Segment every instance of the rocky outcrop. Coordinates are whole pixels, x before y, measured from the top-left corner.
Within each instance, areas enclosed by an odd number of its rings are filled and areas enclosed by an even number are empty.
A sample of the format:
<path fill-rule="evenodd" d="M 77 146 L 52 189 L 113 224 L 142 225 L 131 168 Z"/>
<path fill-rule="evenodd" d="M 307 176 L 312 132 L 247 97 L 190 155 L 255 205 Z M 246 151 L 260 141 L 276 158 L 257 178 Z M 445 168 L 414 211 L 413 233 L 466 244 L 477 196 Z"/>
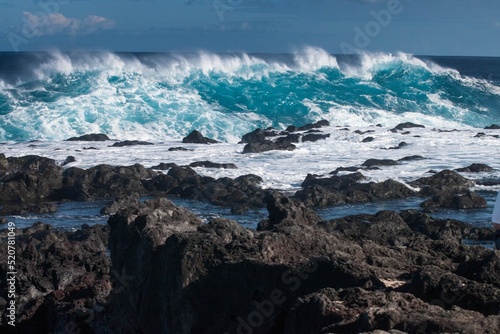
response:
<path fill-rule="evenodd" d="M 444 170 L 430 177 L 424 177 L 408 183 L 413 187 L 421 188 L 420 193 L 423 196 L 437 195 L 447 193 L 458 194 L 462 194 L 475 185 L 475 183 L 471 180 L 467 179 L 455 172 L 450 170 Z"/>
<path fill-rule="evenodd" d="M 360 183 L 365 177 L 359 172 L 340 176 L 334 175 L 328 178 L 318 178 L 312 175 L 308 175 L 302 184 L 303 189 L 296 192 L 294 196 L 302 200 L 307 205 L 320 207 L 348 203 L 356 203 L 369 202 L 378 200 L 404 198 L 417 195 L 417 193 L 397 181 L 389 180 L 377 183 L 376 182 Z"/>
<path fill-rule="evenodd" d="M 467 167 L 455 169 L 459 172 L 476 173 L 487 172 L 492 172 L 493 170 L 493 168 L 485 164 L 474 163 Z"/>
<path fill-rule="evenodd" d="M 461 195 L 449 194 L 444 194 L 434 195 L 431 199 L 424 201 L 421 205 L 421 207 L 427 210 L 431 210 L 439 208 L 456 209 L 472 209 L 487 208 L 487 201 L 481 196 L 471 191 L 467 191 L 466 194 Z"/>
<path fill-rule="evenodd" d="M 62 173 L 63 169 L 52 159 L 36 156 L 26 156 L 17 158 L 11 157 L 7 158 L 2 154 L 0 154 L 0 203 L 21 205 L 22 204 L 43 202 L 51 198 L 55 189 L 60 189 L 62 182 Z"/>
<path fill-rule="evenodd" d="M 210 203 L 214 205 L 230 207 L 234 213 L 241 213 L 253 208 L 259 208 L 264 207 L 263 197 L 264 193 L 260 185 L 263 180 L 258 176 L 250 174 L 241 176 L 234 179 L 226 178 L 217 179 L 209 177 L 202 177 L 195 172 L 192 168 L 188 167 L 171 166 L 167 174 L 160 174 L 148 180 L 144 180 L 143 183 L 149 194 L 158 195 L 163 195 L 168 194 L 181 197 Z"/>
<path fill-rule="evenodd" d="M 193 214 L 163 198 L 140 202 L 137 197 L 117 199 L 116 213 L 108 219 L 110 260 L 105 254 L 107 229 L 101 226 L 85 227 L 75 232 L 61 232 L 41 223 L 17 233 L 20 319 L 17 329 L 23 332 L 36 333 L 77 331 L 87 333 L 249 333 L 264 334 L 383 331 L 430 332 L 464 331 L 472 333 L 494 333 L 500 320 L 498 299 L 500 295 L 500 258 L 497 253 L 478 247 L 468 247 L 461 244 L 461 238 L 486 240 L 493 237 L 491 230 L 478 228 L 454 220 L 437 220 L 418 211 L 383 211 L 373 215 L 359 215 L 324 221 L 302 203 L 272 190 L 264 195 L 270 217 L 259 225 L 259 230 L 249 230 L 228 219 L 216 218 L 205 224 Z M 197 178 L 189 170 L 181 168 L 169 177 Z M 5 231 L 0 232 L 0 253 L 7 251 Z M 6 275 L 6 263 L 0 263 L 0 274 Z M 0 283 L 0 290 L 5 291 L 7 283 Z"/>
<path fill-rule="evenodd" d="M 425 126 L 418 124 L 417 124 L 410 122 L 404 122 L 406 123 L 401 123 L 396 126 L 392 129 L 391 128 L 391 132 L 395 132 L 411 128 L 425 128 Z"/>
<path fill-rule="evenodd" d="M 358 288 L 338 289 L 327 288 L 300 298 L 287 316 L 283 333 L 292 334 L 323 333 L 454 333 L 462 332 L 473 333 L 494 333 L 498 331 L 498 317 L 488 317 L 479 313 L 458 308 L 450 310 L 446 310 L 436 305 L 430 305 L 411 294 L 398 292 L 370 291 Z"/>
<path fill-rule="evenodd" d="M 104 134 L 88 134 L 77 137 L 72 137 L 66 140 L 69 141 L 107 141 L 111 139 L 106 135 Z"/>
<path fill-rule="evenodd" d="M 237 169 L 236 165 L 232 163 L 216 163 L 209 161 L 196 161 L 198 162 L 194 162 L 189 165 L 191 167 L 201 167 L 208 168 L 227 169 Z"/>
<path fill-rule="evenodd" d="M 17 311 L 15 333 L 53 333 L 68 332 L 68 328 L 77 328 L 84 332 L 91 333 L 99 332 L 97 315 L 107 303 L 107 299 L 111 290 L 110 261 L 106 255 L 108 236 L 108 228 L 104 226 L 83 227 L 75 232 L 61 232 L 46 224 L 38 223 L 31 227 L 16 231 L 16 301 Z M 7 229 L 0 232 L 0 255 L 7 260 Z M 7 332 L 5 299 L 1 298 L 0 304 L 2 323 L 0 331 Z M 0 266 L 0 275 L 5 278 L 8 270 L 6 261 L 1 261 Z M 4 279 L 0 283 L 1 296 L 6 297 L 7 283 Z"/>
<path fill-rule="evenodd" d="M 126 141 L 122 141 L 114 143 L 111 147 L 126 147 L 130 146 L 147 145 L 154 145 L 154 144 L 149 142 L 136 140 L 124 140 Z"/>
<path fill-rule="evenodd" d="M 275 141 L 275 142 L 268 140 L 263 141 L 255 143 L 250 143 L 244 146 L 242 154 L 253 153 L 258 153 L 270 151 L 275 150 L 280 150 L 291 151 L 297 148 L 295 145 L 290 142 L 286 141 Z"/>
<path fill-rule="evenodd" d="M 147 195 L 148 191 L 143 185 L 143 180 L 153 178 L 157 173 L 138 164 L 130 166 L 121 166 L 99 165 L 86 170 L 74 167 L 69 168 L 62 173 L 62 180 L 61 184 L 51 195 L 51 199 L 60 200 L 87 201 L 101 199 L 108 199 L 137 192 L 141 195 Z"/>
<path fill-rule="evenodd" d="M 432 331 L 455 331 L 460 328 L 472 333 L 493 332 L 500 318 L 495 301 L 500 291 L 498 276 L 486 276 L 499 260 L 491 251 L 461 246 L 459 238 L 471 227 L 459 224 L 451 234 L 451 224 L 439 224 L 437 229 L 426 231 L 423 224 L 434 225 L 432 218 L 417 212 L 408 212 L 403 215 L 388 211 L 372 216 L 357 216 L 316 224 L 319 218 L 301 204 L 279 193 L 269 192 L 266 196 L 270 219 L 260 225 L 259 231 L 248 230 L 227 219 L 215 219 L 207 224 L 201 224 L 182 209 L 176 209 L 166 200 L 147 202 L 136 209 L 121 209 L 109 222 L 111 229 L 110 243 L 113 267 L 132 277 L 129 284 L 118 293 L 111 294 L 113 305 L 121 305 L 110 313 L 112 329 L 117 332 L 192 333 L 287 333 L 335 332 L 344 333 L 381 330 Z M 447 300 L 450 281 L 461 298 Z M 471 268 L 487 267 L 475 273 Z M 177 216 L 168 212 L 178 210 Z M 436 266 L 440 270 L 428 270 Z"/>
<path fill-rule="evenodd" d="M 205 144 L 212 144 L 219 143 L 219 142 L 213 139 L 206 137 L 203 136 L 199 131 L 195 130 L 193 130 L 193 131 L 184 138 L 183 138 L 182 142 L 185 143 Z"/>
<path fill-rule="evenodd" d="M 315 133 L 322 131 L 314 130 L 325 126 L 329 126 L 329 122 L 325 120 L 322 120 L 312 124 L 307 124 L 301 127 L 289 126 L 285 131 L 281 131 L 271 128 L 263 130 L 261 129 L 257 129 L 244 135 L 239 143 L 246 143 L 242 153 L 259 153 L 274 150 L 285 150 L 289 151 L 294 150 L 297 148 L 293 143 L 306 142 L 314 142 L 319 140 L 323 140 L 330 137 L 330 134 Z M 299 131 L 309 131 L 303 133 L 294 133 Z M 315 132 L 313 133 L 309 133 L 310 130 Z"/>

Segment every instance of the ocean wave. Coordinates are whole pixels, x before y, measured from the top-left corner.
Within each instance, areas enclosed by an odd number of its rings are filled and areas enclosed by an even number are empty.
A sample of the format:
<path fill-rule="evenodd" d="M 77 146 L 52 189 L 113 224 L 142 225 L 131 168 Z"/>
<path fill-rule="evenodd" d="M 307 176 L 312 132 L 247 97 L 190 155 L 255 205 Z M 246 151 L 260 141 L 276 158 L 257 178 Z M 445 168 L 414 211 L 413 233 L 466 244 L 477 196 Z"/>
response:
<path fill-rule="evenodd" d="M 214 54 L 203 52 L 188 55 L 166 54 L 65 53 L 57 52 L 36 55 L 23 69 L 23 76 L 8 79 L 0 73 L 0 141 L 59 140 L 90 132 L 101 132 L 118 139 L 132 138 L 160 141 L 169 138 L 180 138 L 195 128 L 219 140 L 236 141 L 241 135 L 258 127 L 283 127 L 289 124 L 301 124 L 324 118 L 336 125 L 361 126 L 378 123 L 389 126 L 404 120 L 417 120 L 425 125 L 458 127 L 465 126 L 479 127 L 500 121 L 500 85 L 484 79 L 464 76 L 457 71 L 404 53 L 390 54 L 364 54 L 359 57 L 336 57 L 319 48 L 308 47 L 289 55 Z"/>

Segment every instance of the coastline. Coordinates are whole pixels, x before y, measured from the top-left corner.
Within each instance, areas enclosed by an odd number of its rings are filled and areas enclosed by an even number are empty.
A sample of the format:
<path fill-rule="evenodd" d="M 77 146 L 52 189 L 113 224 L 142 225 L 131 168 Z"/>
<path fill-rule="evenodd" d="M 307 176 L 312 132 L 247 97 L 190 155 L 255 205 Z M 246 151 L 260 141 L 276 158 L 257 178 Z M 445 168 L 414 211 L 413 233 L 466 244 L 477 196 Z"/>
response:
<path fill-rule="evenodd" d="M 489 155 L 471 155 L 472 164 L 465 166 L 466 159 L 454 160 L 452 155 L 445 168 L 413 177 L 421 170 L 444 163 L 438 157 L 415 159 L 416 148 L 428 147 L 434 133 L 442 135 L 444 147 L 452 144 L 445 136 L 463 139 L 456 146 L 488 140 L 497 143 L 496 130 L 484 130 L 484 136 L 475 137 L 476 130 L 430 130 L 409 122 L 394 128 L 347 129 L 334 127 L 319 122 L 285 130 L 252 131 L 242 138 L 243 144 L 211 143 L 202 135 L 166 144 L 134 142 L 113 146 L 120 141 L 8 144 L 2 146 L 20 157 L 0 157 L 3 211 L 22 208 L 11 204 L 22 202 L 25 210 L 52 210 L 53 201 L 109 201 L 101 213 L 109 216 L 107 225 L 84 226 L 74 231 L 65 231 L 40 223 L 17 231 L 19 296 L 18 329 L 33 332 L 57 332 L 69 328 L 91 333 L 167 332 L 186 333 L 308 333 L 329 330 L 337 332 L 368 332 L 398 330 L 409 332 L 466 330 L 472 333 L 495 333 L 499 322 L 500 273 L 494 268 L 500 265 L 499 252 L 479 246 L 465 246 L 462 240 L 493 241 L 493 233 L 490 228 L 449 219 L 432 218 L 432 211 L 441 208 L 452 210 L 475 210 L 486 207 L 486 200 L 472 190 L 479 188 L 493 190 L 498 185 L 497 170 L 479 160 Z M 341 141 L 357 140 L 353 147 L 372 156 L 364 161 L 362 155 L 344 165 L 317 166 L 322 172 L 296 175 L 300 160 L 295 164 L 286 162 L 304 156 L 303 152 L 322 155 L 317 149 Z M 243 214 L 248 210 L 266 208 L 268 217 L 249 229 L 223 217 L 212 217 L 205 222 L 191 212 L 172 203 L 164 196 L 176 196 L 231 209 L 234 214 Z M 320 218 L 315 210 L 344 203 L 374 203 L 403 198 L 417 198 L 423 208 L 352 215 L 333 219 Z M 98 159 L 125 159 L 118 150 L 133 155 L 143 151 L 149 166 L 100 164 Z M 281 175 L 295 174 L 280 185 L 262 169 L 255 168 L 264 162 L 273 168 L 273 159 Z M 75 156 L 63 167 L 64 159 L 22 155 L 25 149 L 34 151 L 43 149 L 57 157 Z M 369 146 L 390 136 L 395 144 L 405 137 L 410 144 L 389 146 L 387 141 L 375 149 Z M 385 159 L 376 151 L 403 157 L 414 157 L 406 161 Z M 424 165 L 409 174 L 406 165 L 423 161 Z M 406 170 L 406 176 L 394 178 L 398 169 Z M 311 134 L 316 135 L 311 142 L 299 140 Z M 168 152 L 169 160 L 151 152 Z M 246 147 L 265 152 L 243 153 Z M 91 162 L 96 164 L 85 169 L 76 166 Z M 65 144 L 67 148 L 54 151 L 54 147 Z M 374 141 L 362 142 L 370 134 Z M 461 171 L 450 169 L 460 163 Z"/>

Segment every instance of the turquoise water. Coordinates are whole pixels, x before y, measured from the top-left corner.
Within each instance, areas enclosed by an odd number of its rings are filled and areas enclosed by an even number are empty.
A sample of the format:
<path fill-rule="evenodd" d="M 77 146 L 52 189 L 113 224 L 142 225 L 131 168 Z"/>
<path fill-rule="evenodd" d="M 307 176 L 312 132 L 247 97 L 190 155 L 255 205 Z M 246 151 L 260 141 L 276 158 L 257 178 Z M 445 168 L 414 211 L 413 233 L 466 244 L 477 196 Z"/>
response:
<path fill-rule="evenodd" d="M 203 54 L 182 55 L 162 54 L 71 54 L 61 53 L 0 55 L 0 141 L 61 140 L 76 135 L 92 132 L 101 132 L 116 138 L 140 138 L 160 140 L 167 138 L 180 138 L 196 127 L 215 139 L 231 140 L 258 127 L 283 127 L 289 124 L 301 124 L 327 118 L 335 125 L 360 126 L 374 124 L 392 125 L 409 113 L 420 116 L 427 125 L 451 124 L 481 127 L 500 122 L 500 58 L 419 58 L 404 54 L 368 54 L 358 57 L 335 57 L 320 49 L 306 48 L 301 52 L 289 55 Z"/>

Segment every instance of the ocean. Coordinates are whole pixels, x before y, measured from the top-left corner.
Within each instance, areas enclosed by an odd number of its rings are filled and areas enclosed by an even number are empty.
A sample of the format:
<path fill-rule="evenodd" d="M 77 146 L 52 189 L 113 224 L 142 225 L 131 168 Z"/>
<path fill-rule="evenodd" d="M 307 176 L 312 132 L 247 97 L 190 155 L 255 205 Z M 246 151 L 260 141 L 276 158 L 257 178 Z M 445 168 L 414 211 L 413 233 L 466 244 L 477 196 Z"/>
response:
<path fill-rule="evenodd" d="M 8 156 L 35 154 L 50 157 L 62 162 L 70 154 L 77 160 L 69 165 L 86 168 L 102 163 L 121 165 L 140 163 L 149 167 L 165 161 L 182 165 L 201 160 L 236 163 L 237 170 L 219 170 L 196 168 L 198 173 L 215 177 L 256 174 L 264 178 L 264 186 L 292 193 L 297 190 L 308 173 L 326 175 L 337 167 L 358 165 L 370 157 L 396 159 L 411 155 L 423 155 L 424 160 L 363 172 L 370 182 L 391 178 L 404 183 L 422 176 L 428 171 L 464 167 L 472 163 L 485 163 L 495 168 L 494 172 L 463 176 L 490 181 L 475 188 L 490 201 L 487 209 L 467 212 L 441 211 L 435 214 L 484 226 L 488 225 L 495 192 L 499 190 L 500 173 L 499 169 L 500 139 L 494 137 L 498 130 L 484 130 L 485 126 L 500 122 L 500 58 L 414 56 L 407 54 L 365 54 L 357 56 L 330 55 L 324 50 L 310 47 L 293 54 L 235 54 L 73 53 L 0 53 L 0 152 Z M 274 151 L 258 154 L 241 154 L 243 145 L 238 143 L 242 135 L 259 127 L 284 129 L 289 125 L 300 125 L 327 119 L 332 126 L 324 130 L 332 135 L 327 140 L 297 144 L 299 149 L 292 152 Z M 57 221 L 57 225 L 68 227 L 86 221 L 103 223 L 106 219 L 98 215 L 100 204 L 83 206 L 64 204 L 60 212 L 46 216 L 10 217 L 27 224 L 40 219 Z M 382 208 L 392 209 L 418 207 L 419 202 L 412 201 L 338 207 L 322 210 L 325 219 L 353 213 L 373 213 Z M 108 143 L 63 142 L 67 138 L 88 133 L 104 133 L 116 140 L 147 140 L 156 145 L 112 149 Z M 179 143 L 193 129 L 224 143 L 206 146 Z M 231 215 L 225 209 L 183 202 L 206 217 Z M 426 128 L 412 129 L 410 136 L 387 131 L 402 121 L 422 124 Z M 253 212 L 246 216 L 234 217 L 252 227 L 266 212 Z M 195 150 L 188 152 L 168 152 L 167 147 L 184 146 Z M 398 150 L 388 150 L 404 140 L 408 145 Z M 368 143 L 361 142 L 368 135 L 376 139 Z M 477 139 L 477 132 L 483 132 L 487 135 Z M 94 146 L 97 150 L 83 150 L 87 146 Z"/>

